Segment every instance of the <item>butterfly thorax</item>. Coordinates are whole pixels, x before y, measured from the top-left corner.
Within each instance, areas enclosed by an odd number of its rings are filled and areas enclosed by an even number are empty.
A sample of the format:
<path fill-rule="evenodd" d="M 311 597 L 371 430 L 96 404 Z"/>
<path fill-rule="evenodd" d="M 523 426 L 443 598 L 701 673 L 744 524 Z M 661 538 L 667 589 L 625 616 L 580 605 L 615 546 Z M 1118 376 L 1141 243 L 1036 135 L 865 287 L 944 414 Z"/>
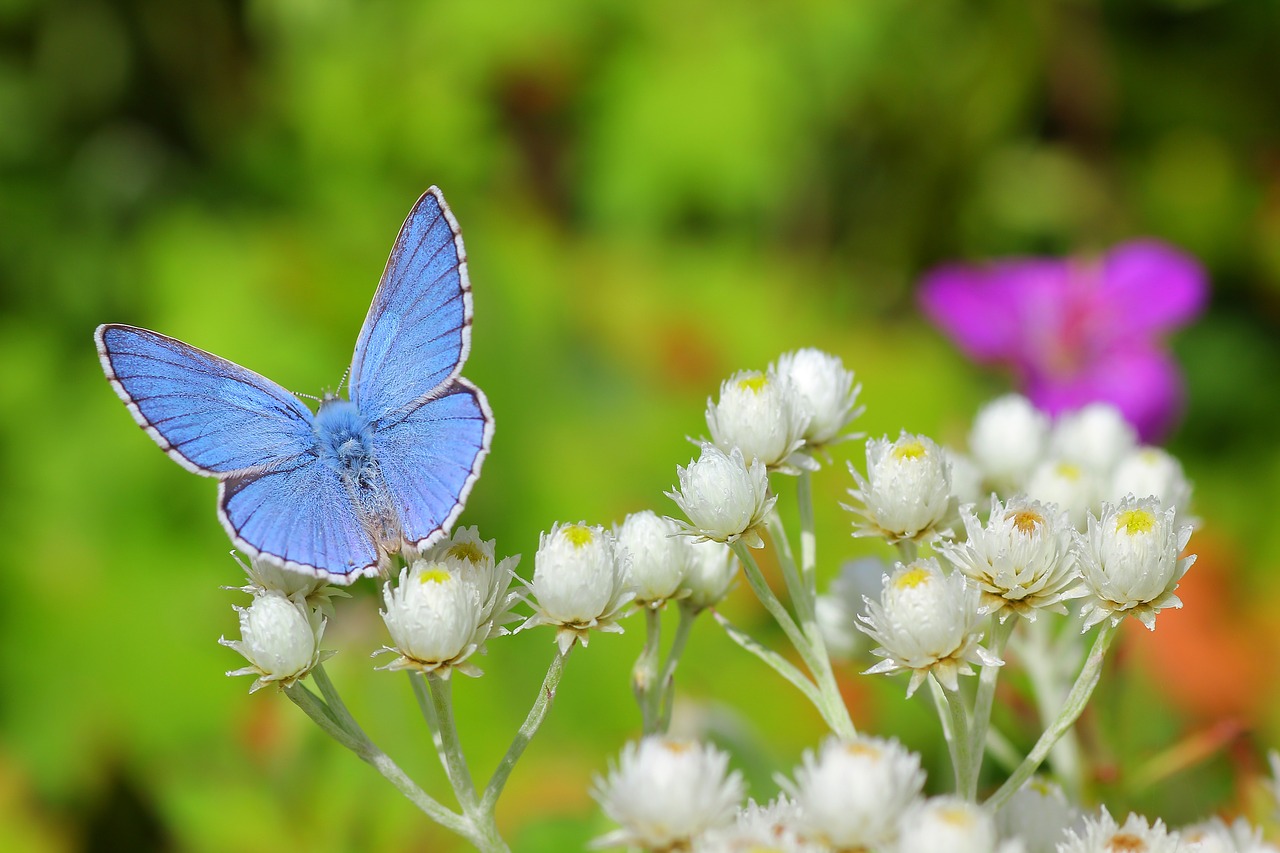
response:
<path fill-rule="evenodd" d="M 376 472 L 376 466 L 370 441 L 371 429 L 368 421 L 354 404 L 347 400 L 336 398 L 328 398 L 322 402 L 314 420 L 314 427 L 319 453 L 322 459 L 341 474 L 344 480 L 353 485 L 365 485 L 372 481 Z"/>

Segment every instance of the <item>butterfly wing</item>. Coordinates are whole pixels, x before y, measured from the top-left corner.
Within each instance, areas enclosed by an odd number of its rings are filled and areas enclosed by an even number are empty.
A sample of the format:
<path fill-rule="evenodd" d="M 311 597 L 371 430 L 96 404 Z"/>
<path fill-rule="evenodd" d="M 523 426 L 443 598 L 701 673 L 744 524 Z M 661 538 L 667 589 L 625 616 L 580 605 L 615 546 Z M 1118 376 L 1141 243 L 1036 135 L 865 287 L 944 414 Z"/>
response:
<path fill-rule="evenodd" d="M 319 458 L 311 413 L 294 395 L 259 374 L 172 338 L 145 329 L 106 324 L 95 331 L 99 354 L 106 375 L 134 418 L 169 456 L 195 474 L 220 477 L 219 517 L 236 546 L 255 556 L 261 555 L 290 567 L 344 582 L 376 570 L 379 555 L 374 540 L 360 516 L 356 502 L 336 471 Z"/>
<path fill-rule="evenodd" d="M 168 455 L 188 470 L 207 477 L 262 468 L 313 449 L 312 413 L 291 393 L 257 373 L 175 339 L 145 329 L 121 325 L 101 325 L 95 332 L 98 350 L 105 374 L 135 420 Z"/>
<path fill-rule="evenodd" d="M 406 219 L 397 238 L 357 342 L 350 371 L 350 399 L 374 419 L 424 400 L 458 374 L 469 352 L 472 304 L 465 252 L 459 228 L 439 189 L 432 186 L 417 202 Z"/>
<path fill-rule="evenodd" d="M 381 554 L 355 496 L 333 468 L 313 455 L 302 455 L 265 472 L 229 476 L 219 484 L 219 518 L 237 546 L 256 556 L 265 557 L 291 570 L 306 572 L 344 585 L 361 576 L 377 574 Z"/>
<path fill-rule="evenodd" d="M 463 507 L 489 447 L 493 429 L 492 415 L 483 393 L 464 379 L 452 379 L 437 396 L 396 418 L 379 424 L 372 437 L 381 472 L 400 522 L 404 541 L 420 548 L 433 542 L 450 529 Z"/>

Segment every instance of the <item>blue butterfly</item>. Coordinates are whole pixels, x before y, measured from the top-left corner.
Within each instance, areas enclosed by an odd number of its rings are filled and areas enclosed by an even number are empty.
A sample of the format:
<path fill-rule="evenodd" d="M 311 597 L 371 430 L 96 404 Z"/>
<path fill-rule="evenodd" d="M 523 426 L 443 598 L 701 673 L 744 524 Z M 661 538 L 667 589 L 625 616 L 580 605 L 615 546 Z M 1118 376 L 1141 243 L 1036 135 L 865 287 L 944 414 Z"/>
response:
<path fill-rule="evenodd" d="M 357 341 L 349 373 L 349 400 L 326 394 L 315 413 L 283 387 L 250 370 L 172 338 L 138 327 L 110 324 L 99 326 L 94 334 L 104 372 L 136 421 L 170 457 L 195 474 L 219 478 L 219 519 L 238 548 L 291 569 L 342 583 L 377 573 L 401 547 L 425 547 L 448 533 L 461 511 L 491 444 L 494 420 L 483 392 L 458 375 L 469 353 L 472 304 L 465 252 L 458 225 L 439 190 L 432 186 L 414 205 L 399 233 Z"/>

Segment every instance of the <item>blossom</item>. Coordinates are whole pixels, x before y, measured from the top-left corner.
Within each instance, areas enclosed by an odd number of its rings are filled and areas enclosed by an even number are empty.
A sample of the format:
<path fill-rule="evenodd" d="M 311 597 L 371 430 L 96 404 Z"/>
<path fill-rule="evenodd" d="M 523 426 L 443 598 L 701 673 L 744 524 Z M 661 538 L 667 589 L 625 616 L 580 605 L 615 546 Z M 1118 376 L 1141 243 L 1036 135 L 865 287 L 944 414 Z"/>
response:
<path fill-rule="evenodd" d="M 1004 502 L 993 496 L 987 525 L 983 526 L 969 506 L 961 507 L 961 516 L 968 538 L 964 543 L 947 542 L 940 546 L 941 552 L 981 590 L 984 611 L 998 614 L 1002 622 L 1013 612 L 1034 621 L 1040 609 L 1066 614 L 1065 601 L 1086 595 L 1074 571 L 1075 559 L 1071 549 L 1073 529 L 1067 517 L 1054 506 L 1017 496 Z"/>
<path fill-rule="evenodd" d="M 1180 462 L 1165 450 L 1152 446 L 1143 446 L 1132 450 L 1118 462 L 1111 475 L 1109 499 L 1118 500 L 1127 494 L 1158 497 L 1163 505 L 1173 507 L 1181 517 L 1185 517 L 1190 507 L 1191 489 Z"/>
<path fill-rule="evenodd" d="M 804 443 L 803 436 L 810 417 L 800 413 L 795 404 L 795 395 L 788 379 L 773 372 L 741 371 L 722 383 L 718 402 L 708 401 L 706 419 L 713 443 L 727 454 L 738 448 L 747 462 L 758 460 L 771 470 L 790 470 L 789 459 Z"/>
<path fill-rule="evenodd" d="M 1081 817 L 1077 809 L 1071 805 L 1061 787 L 1042 777 L 1033 777 L 1008 799 L 995 815 L 1001 838 L 1018 838 L 1025 844 L 1028 853 L 1055 853 L 1057 843 L 1067 828 L 1080 823 Z"/>
<path fill-rule="evenodd" d="M 1004 663 L 978 644 L 982 636 L 978 589 L 969 586 L 962 574 L 944 575 L 935 558 L 918 559 L 907 566 L 899 562 L 884 583 L 880 601 L 866 600 L 868 613 L 859 616 L 860 628 L 881 645 L 872 653 L 886 659 L 867 670 L 866 674 L 891 673 L 908 670 L 912 673 L 906 695 L 911 696 L 928 675 L 932 674 L 947 690 L 958 690 L 957 674 L 973 674 L 970 665 L 997 666 Z"/>
<path fill-rule="evenodd" d="M 1050 440 L 1050 456 L 1076 464 L 1096 477 L 1104 479 L 1110 476 L 1119 461 L 1137 445 L 1135 432 L 1117 408 L 1109 403 L 1100 402 L 1088 404 L 1079 409 L 1062 413 L 1054 424 Z"/>
<path fill-rule="evenodd" d="M 864 479 L 850 462 L 849 470 L 858 487 L 848 493 L 863 505 L 862 509 L 844 505 L 864 520 L 855 523 L 855 536 L 881 536 L 892 544 L 904 541 L 929 541 L 949 530 L 948 523 L 954 515 L 956 504 L 952 491 L 950 464 L 946 452 L 926 436 L 908 434 L 904 430 L 896 441 L 890 442 L 887 437 L 868 440 L 866 447 L 867 475 Z"/>
<path fill-rule="evenodd" d="M 249 666 L 229 672 L 229 676 L 254 675 L 258 678 L 250 688 L 251 693 L 274 682 L 285 688 L 306 676 L 312 668 L 333 653 L 320 651 L 319 645 L 327 621 L 318 611 L 307 606 L 301 592 L 290 597 L 277 590 L 269 590 L 256 595 L 249 607 L 237 607 L 241 637 L 238 641 L 219 638 L 219 643 L 240 653 L 249 662 Z"/>
<path fill-rule="evenodd" d="M 682 603 L 698 611 L 715 606 L 726 596 L 740 568 L 739 560 L 730 547 L 722 543 L 708 540 L 690 542 L 688 571 L 681 583 L 680 593 L 685 596 Z"/>
<path fill-rule="evenodd" d="M 679 849 L 705 830 L 726 825 L 731 821 L 744 793 L 744 784 L 740 773 L 727 771 L 728 755 L 713 746 L 677 740 L 665 736 L 650 735 L 637 742 L 633 741 L 626 744 L 616 765 L 612 766 L 606 778 L 597 777 L 592 793 L 606 813 L 622 827 L 592 842 L 594 847 L 631 846 L 660 850 Z"/>
<path fill-rule="evenodd" d="M 629 554 L 627 581 L 638 604 L 655 607 L 670 598 L 677 596 L 682 582 L 688 572 L 691 544 L 688 539 L 677 535 L 678 529 L 674 522 L 647 510 L 628 515 L 614 533 L 618 546 Z"/>
<path fill-rule="evenodd" d="M 1165 608 L 1181 608 L 1182 602 L 1174 593 L 1179 581 L 1194 561 L 1195 555 L 1179 558 L 1192 533 L 1191 525 L 1177 525 L 1175 509 L 1162 507 L 1158 499 L 1150 497 L 1140 499 L 1130 495 L 1117 504 L 1105 503 L 1100 517 L 1089 516 L 1087 533 L 1074 533 L 1076 558 L 1089 596 L 1081 612 L 1085 629 L 1108 618 L 1116 626 L 1125 615 L 1134 615 L 1149 629 L 1153 630 L 1156 613 Z"/>
<path fill-rule="evenodd" d="M 792 389 L 794 407 L 807 424 L 802 434 L 807 449 L 821 448 L 841 440 L 840 435 L 852 421 L 863 413 L 865 407 L 856 406 L 862 385 L 856 384 L 853 372 L 845 369 L 840 358 L 814 348 L 806 348 L 780 355 L 772 371 L 788 380 Z"/>
<path fill-rule="evenodd" d="M 576 638 L 587 644 L 589 629 L 619 633 L 623 630 L 616 622 L 622 607 L 633 598 L 626 584 L 626 553 L 619 553 L 613 535 L 599 526 L 589 526 L 581 522 L 567 525 L 555 524 L 550 531 L 542 534 L 535 558 L 534 575 L 529 587 L 535 613 L 521 625 L 520 630 L 543 624 L 557 625 L 557 642 L 562 653 L 567 652 Z"/>
<path fill-rule="evenodd" d="M 1183 843 L 1183 849 L 1189 853 L 1280 853 L 1280 848 L 1264 841 L 1261 829 L 1252 825 L 1243 818 L 1238 818 L 1229 825 L 1222 818 L 1214 817 L 1207 821 L 1181 829 L 1179 834 Z"/>
<path fill-rule="evenodd" d="M 989 813 L 979 806 L 956 796 L 940 796 L 917 804 L 901 817 L 899 839 L 894 853 L 936 853 L 943 850 L 949 853 L 997 853 L 997 837 L 995 821 Z"/>
<path fill-rule="evenodd" d="M 1017 394 L 1007 394 L 985 405 L 976 415 L 968 436 L 969 453 L 986 484 L 1003 497 L 1024 489 L 1031 472 L 1044 456 L 1049 436 L 1049 418 L 1026 398 Z"/>
<path fill-rule="evenodd" d="M 878 849 L 893 842 L 897 835 L 899 818 L 919 797 L 925 778 L 918 755 L 907 750 L 897 740 L 861 736 L 847 739 L 831 737 L 825 740 L 817 754 L 806 750 L 792 780 L 778 779 L 779 783 L 794 799 L 799 812 L 798 823 L 805 838 L 839 849 Z"/>
<path fill-rule="evenodd" d="M 1117 851 L 1141 851 L 1145 853 L 1183 853 L 1178 834 L 1169 831 L 1159 819 L 1150 825 L 1144 817 L 1132 812 L 1122 825 L 1117 824 L 1104 806 L 1097 817 L 1087 817 L 1080 829 L 1067 829 L 1065 839 L 1057 845 L 1057 853 L 1113 853 Z"/>
<path fill-rule="evenodd" d="M 437 672 L 446 678 L 454 668 L 468 675 L 478 675 L 479 671 L 465 661 L 479 646 L 477 638 L 482 621 L 479 589 L 452 571 L 445 562 L 433 560 L 416 560 L 411 566 L 401 570 L 396 587 L 389 582 L 382 587 L 385 609 L 380 611 L 400 657 L 389 665 L 388 669 L 412 668 L 424 672 Z"/>
<path fill-rule="evenodd" d="M 1026 494 L 1043 503 L 1056 505 L 1066 514 L 1072 526 L 1079 530 L 1084 529 L 1089 513 L 1100 511 L 1100 495 L 1103 489 L 1103 484 L 1100 479 L 1073 462 L 1056 458 L 1044 459 L 1033 471 L 1026 486 Z"/>
<path fill-rule="evenodd" d="M 776 497 L 769 494 L 766 466 L 757 458 L 747 465 L 742 451 L 736 447 L 728 453 L 711 443 L 702 443 L 700 457 L 683 468 L 677 467 L 679 488 L 666 493 L 688 517 L 688 522 L 678 522 L 684 530 L 699 539 L 730 543 L 742 539 L 750 548 L 764 547 L 760 532 L 766 515 L 776 501 Z"/>
<path fill-rule="evenodd" d="M 274 590 L 283 593 L 287 598 L 300 594 L 308 606 L 318 609 L 328 618 L 335 615 L 332 598 L 349 598 L 350 594 L 326 580 L 313 575 L 284 568 L 276 562 L 262 557 L 253 557 L 247 565 L 236 553 L 232 551 L 232 557 L 246 573 L 248 583 L 241 587 L 227 587 L 255 595 Z"/>
<path fill-rule="evenodd" d="M 1182 388 L 1178 369 L 1160 340 L 1167 332 L 1196 318 L 1208 299 L 1205 272 L 1193 258 L 1159 241 L 1144 239 L 1120 244 L 1099 258 L 1011 258 L 985 266 L 947 265 L 929 272 L 920 285 L 919 300 L 926 315 L 978 363 L 1002 363 L 1012 368 L 1023 390 L 1038 407 L 1050 413 L 1073 409 L 1094 400 L 1114 402 L 1147 441 L 1166 433 L 1181 408 Z"/>

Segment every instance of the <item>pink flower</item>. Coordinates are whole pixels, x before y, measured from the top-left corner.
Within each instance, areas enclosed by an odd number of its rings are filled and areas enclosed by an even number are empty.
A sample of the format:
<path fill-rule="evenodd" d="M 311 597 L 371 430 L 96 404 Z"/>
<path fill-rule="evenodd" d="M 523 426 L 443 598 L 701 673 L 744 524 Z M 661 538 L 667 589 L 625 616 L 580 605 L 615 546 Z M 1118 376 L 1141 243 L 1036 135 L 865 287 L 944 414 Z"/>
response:
<path fill-rule="evenodd" d="M 1203 308 L 1209 291 L 1204 270 L 1195 259 L 1159 241 L 1144 239 L 1118 245 L 1100 258 L 1020 258 L 1003 260 L 984 266 L 946 265 L 926 274 L 918 294 L 924 313 L 976 362 L 1008 364 L 1015 372 L 1025 394 L 1051 415 L 1098 400 L 1115 404 L 1148 442 L 1170 429 L 1181 409 L 1183 393 L 1179 369 L 1162 343 L 1163 334 L 1194 319 Z"/>

